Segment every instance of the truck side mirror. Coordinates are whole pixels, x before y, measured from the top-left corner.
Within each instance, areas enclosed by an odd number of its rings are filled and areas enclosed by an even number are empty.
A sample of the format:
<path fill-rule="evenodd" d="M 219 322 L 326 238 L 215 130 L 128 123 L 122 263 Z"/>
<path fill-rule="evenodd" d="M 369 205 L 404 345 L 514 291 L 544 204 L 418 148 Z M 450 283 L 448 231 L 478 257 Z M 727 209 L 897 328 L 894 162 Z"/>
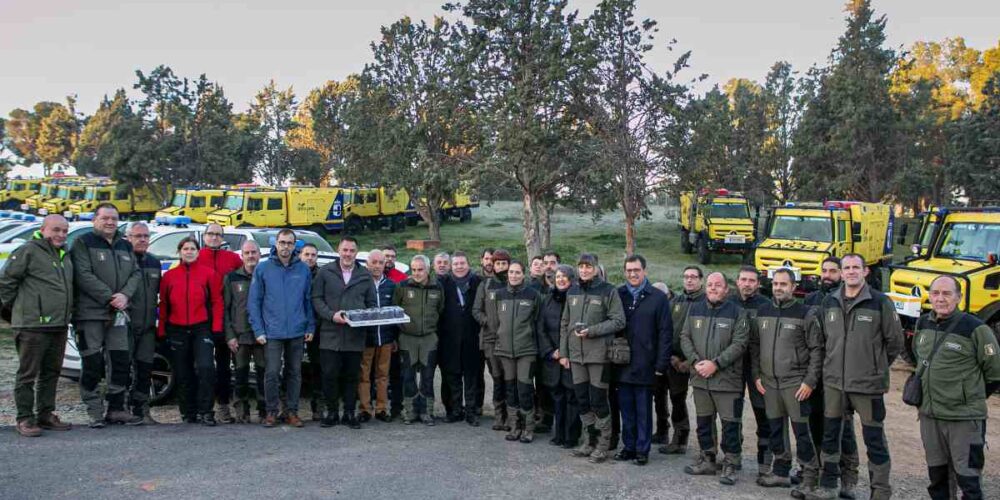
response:
<path fill-rule="evenodd" d="M 998 256 L 997 253 L 991 252 L 987 254 L 987 260 L 990 265 L 993 266 L 997 265 L 998 260 Z"/>

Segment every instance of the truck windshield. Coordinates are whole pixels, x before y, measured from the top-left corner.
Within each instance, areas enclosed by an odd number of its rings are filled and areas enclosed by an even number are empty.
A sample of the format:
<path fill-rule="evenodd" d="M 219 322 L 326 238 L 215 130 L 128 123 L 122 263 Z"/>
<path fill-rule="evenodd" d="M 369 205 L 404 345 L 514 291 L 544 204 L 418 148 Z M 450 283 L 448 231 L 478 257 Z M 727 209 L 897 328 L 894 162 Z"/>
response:
<path fill-rule="evenodd" d="M 821 242 L 832 242 L 832 226 L 829 218 L 821 217 L 793 216 L 783 215 L 775 218 L 769 238 Z"/>
<path fill-rule="evenodd" d="M 94 189 L 88 189 L 84 195 L 84 199 L 89 200 L 95 200 L 96 198 L 96 190 Z"/>
<path fill-rule="evenodd" d="M 749 218 L 749 213 L 746 204 L 728 203 L 714 203 L 710 205 L 707 215 L 712 218 Z"/>
<path fill-rule="evenodd" d="M 64 199 L 68 198 L 68 189 L 66 188 L 59 188 L 56 192 L 55 198 L 56 197 Z"/>
<path fill-rule="evenodd" d="M 237 196 L 228 196 L 225 201 L 223 208 L 231 210 L 242 210 L 243 206 L 243 195 Z"/>
<path fill-rule="evenodd" d="M 171 202 L 171 206 L 178 207 L 185 207 L 186 199 L 186 193 L 176 193 Z"/>
<path fill-rule="evenodd" d="M 80 200 L 84 198 L 85 192 L 82 190 L 77 189 L 70 192 L 70 199 L 73 200 Z"/>
<path fill-rule="evenodd" d="M 39 192 L 41 195 L 46 196 L 51 192 L 51 187 L 47 185 L 42 185 Z"/>
<path fill-rule="evenodd" d="M 945 226 L 941 239 L 941 243 L 937 255 L 941 257 L 974 260 L 986 262 L 989 253 L 1000 253 L 1000 224 L 968 223 L 952 223 Z"/>

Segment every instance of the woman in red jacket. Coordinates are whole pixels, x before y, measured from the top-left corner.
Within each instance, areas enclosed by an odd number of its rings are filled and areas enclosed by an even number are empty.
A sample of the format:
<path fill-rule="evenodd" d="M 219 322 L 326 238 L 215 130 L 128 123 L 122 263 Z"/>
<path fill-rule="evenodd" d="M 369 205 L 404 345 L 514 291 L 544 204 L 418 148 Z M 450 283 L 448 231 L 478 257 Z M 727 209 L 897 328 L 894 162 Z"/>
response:
<path fill-rule="evenodd" d="M 217 425 L 212 411 L 215 378 L 213 333 L 221 336 L 223 329 L 222 279 L 209 267 L 197 264 L 199 246 L 196 239 L 189 237 L 182 240 L 178 245 L 181 262 L 165 273 L 161 281 L 159 296 L 159 338 L 166 337 L 173 357 L 173 363 L 179 386 L 179 408 L 185 422 L 196 423 L 200 417 L 202 423 L 211 426 Z M 197 385 L 193 382 L 197 373 Z"/>

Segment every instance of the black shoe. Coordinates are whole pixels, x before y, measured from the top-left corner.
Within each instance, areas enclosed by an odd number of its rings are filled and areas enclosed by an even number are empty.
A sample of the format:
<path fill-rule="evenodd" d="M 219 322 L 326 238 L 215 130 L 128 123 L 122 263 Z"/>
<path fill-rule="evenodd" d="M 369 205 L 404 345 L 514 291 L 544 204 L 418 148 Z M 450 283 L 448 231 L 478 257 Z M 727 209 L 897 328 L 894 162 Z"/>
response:
<path fill-rule="evenodd" d="M 358 418 L 358 421 L 362 423 L 366 423 L 370 421 L 372 419 L 372 415 L 371 414 L 366 412 L 361 412 Z"/>
<path fill-rule="evenodd" d="M 567 449 L 574 449 L 578 446 L 575 442 L 571 441 L 566 441 L 562 443 L 562 448 Z"/>
<path fill-rule="evenodd" d="M 647 464 L 648 462 L 648 455 L 642 454 L 637 454 L 634 460 L 634 464 L 638 466 L 643 466 Z"/>
<path fill-rule="evenodd" d="M 321 427 L 326 428 L 332 427 L 337 425 L 339 420 L 336 416 L 329 414 L 322 418 L 320 425 Z"/>
<path fill-rule="evenodd" d="M 375 414 L 375 419 L 387 423 L 391 421 L 391 417 L 385 412 L 379 412 Z"/>
<path fill-rule="evenodd" d="M 200 421 L 199 420 L 198 416 L 194 415 L 187 415 L 183 417 L 183 422 L 185 423 L 192 424 L 196 424 Z"/>
<path fill-rule="evenodd" d="M 457 413 L 452 413 L 445 417 L 445 423 L 454 423 L 463 421 L 465 418 L 463 414 Z"/>
<path fill-rule="evenodd" d="M 665 434 L 654 434 L 651 439 L 651 443 L 654 444 L 659 444 L 663 445 L 667 444 L 667 435 Z"/>
<path fill-rule="evenodd" d="M 636 453 L 632 451 L 622 450 L 617 453 L 613 457 L 615 461 L 625 461 L 632 460 L 636 458 Z"/>
<path fill-rule="evenodd" d="M 351 429 L 360 429 L 361 427 L 359 420 L 353 415 L 350 415 L 346 420 L 345 424 Z"/>
<path fill-rule="evenodd" d="M 466 421 L 470 426 L 475 427 L 479 427 L 480 425 L 480 417 L 477 415 L 473 413 L 474 414 L 471 414 L 466 417 Z"/>
<path fill-rule="evenodd" d="M 549 440 L 549 444 L 555 446 L 561 446 L 565 443 L 564 442 L 560 437 L 555 437 Z"/>
<path fill-rule="evenodd" d="M 213 413 L 205 413 L 201 419 L 201 423 L 206 426 L 216 426 L 217 424 Z"/>
<path fill-rule="evenodd" d="M 354 417 L 353 416 L 350 412 L 345 411 L 345 413 L 341 416 L 340 421 L 340 423 L 344 425 L 348 425 L 350 420 Z"/>

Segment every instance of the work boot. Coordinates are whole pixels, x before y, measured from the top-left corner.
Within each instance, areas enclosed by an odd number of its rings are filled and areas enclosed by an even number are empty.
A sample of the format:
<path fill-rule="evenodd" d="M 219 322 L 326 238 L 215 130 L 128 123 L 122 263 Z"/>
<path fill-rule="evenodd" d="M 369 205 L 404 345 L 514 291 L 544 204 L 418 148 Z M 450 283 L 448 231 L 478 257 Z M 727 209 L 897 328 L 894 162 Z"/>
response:
<path fill-rule="evenodd" d="M 678 430 L 676 427 L 671 441 L 668 445 L 658 448 L 659 453 L 671 455 L 675 454 L 679 454 L 681 455 L 686 454 L 686 446 L 687 444 L 689 431 L 685 430 Z"/>
<path fill-rule="evenodd" d="M 289 412 L 286 419 L 288 425 L 294 427 L 299 428 L 304 427 L 304 424 L 300 418 L 296 413 Z"/>
<path fill-rule="evenodd" d="M 597 439 L 595 426 L 596 420 L 596 414 L 588 412 L 580 415 L 581 425 L 581 434 L 580 445 L 572 453 L 573 456 L 580 457 L 589 457 L 595 448 Z"/>
<path fill-rule="evenodd" d="M 106 422 L 110 424 L 140 425 L 142 422 L 142 418 L 131 414 L 123 410 L 113 410 L 108 412 L 105 418 Z"/>
<path fill-rule="evenodd" d="M 147 403 L 140 409 L 141 413 L 142 421 L 143 425 L 158 425 L 160 422 L 153 418 L 151 411 Z"/>
<path fill-rule="evenodd" d="M 45 417 L 40 417 L 37 421 L 37 426 L 44 430 L 59 431 L 67 431 L 73 428 L 71 424 L 62 422 L 58 416 L 54 414 L 50 414 Z"/>
<path fill-rule="evenodd" d="M 533 442 L 534 437 L 534 433 L 538 424 L 536 422 L 534 415 L 534 411 L 529 411 L 523 414 L 524 430 L 520 437 L 520 442 L 525 444 Z"/>
<path fill-rule="evenodd" d="M 595 428 L 599 433 L 596 447 L 598 451 L 602 451 L 606 454 L 611 449 L 612 433 L 611 416 L 607 416 L 602 418 L 598 418 L 595 424 Z"/>
<path fill-rule="evenodd" d="M 250 406 L 249 401 L 243 400 L 238 400 L 234 403 L 235 415 L 236 423 L 246 424 L 251 422 L 250 410 Z"/>
<path fill-rule="evenodd" d="M 870 500 L 889 500 L 891 497 L 891 493 L 883 490 L 873 490 L 870 496 Z"/>
<path fill-rule="evenodd" d="M 230 424 L 235 423 L 235 419 L 232 415 L 230 408 L 228 404 L 218 403 L 216 407 L 215 419 L 222 424 Z"/>
<path fill-rule="evenodd" d="M 763 449 L 758 451 L 758 478 L 769 474 L 772 472 L 773 454 L 769 449 Z"/>
<path fill-rule="evenodd" d="M 737 481 L 738 476 L 738 472 L 735 463 L 731 463 L 727 461 L 723 466 L 722 471 L 719 478 L 719 483 L 725 485 L 735 485 Z"/>
<path fill-rule="evenodd" d="M 22 436 L 27 437 L 38 437 L 42 435 L 42 429 L 29 418 L 16 422 L 16 431 Z"/>
<path fill-rule="evenodd" d="M 201 423 L 206 426 L 216 426 L 217 422 L 215 416 L 212 412 L 207 412 L 202 415 Z"/>
<path fill-rule="evenodd" d="M 855 490 L 857 482 L 857 478 L 848 478 L 842 476 L 840 488 L 838 494 L 841 499 L 853 500 L 856 498 L 856 494 Z M 873 491 L 871 497 L 874 500 L 879 491 Z"/>
<path fill-rule="evenodd" d="M 766 473 L 757 477 L 756 482 L 759 486 L 770 488 L 771 487 L 791 487 L 790 477 L 778 476 L 772 473 Z"/>
<path fill-rule="evenodd" d="M 495 413 L 494 416 L 494 423 L 491 430 L 498 431 L 510 431 L 510 428 L 505 425 L 508 417 L 508 411 L 505 403 L 494 402 Z"/>
<path fill-rule="evenodd" d="M 839 492 L 838 488 L 834 487 L 819 487 L 814 489 L 804 497 L 808 500 L 835 500 L 838 498 Z"/>
<path fill-rule="evenodd" d="M 717 467 L 714 458 L 703 452 L 697 456 L 692 464 L 685 466 L 684 472 L 690 475 L 715 475 L 717 471 Z"/>
<path fill-rule="evenodd" d="M 506 440 L 511 441 L 515 441 L 519 440 L 522 432 L 521 427 L 519 424 L 518 410 L 514 408 L 508 407 L 508 418 L 505 423 L 505 427 L 510 429 L 505 437 Z"/>
<path fill-rule="evenodd" d="M 589 457 L 588 461 L 591 463 L 597 464 L 605 462 L 608 459 L 609 455 L 608 451 L 598 448 L 593 451 Z"/>
<path fill-rule="evenodd" d="M 790 494 L 794 498 L 802 500 L 812 493 L 816 488 L 818 479 L 815 474 L 811 475 L 803 474 L 800 483 L 794 486 Z"/>

